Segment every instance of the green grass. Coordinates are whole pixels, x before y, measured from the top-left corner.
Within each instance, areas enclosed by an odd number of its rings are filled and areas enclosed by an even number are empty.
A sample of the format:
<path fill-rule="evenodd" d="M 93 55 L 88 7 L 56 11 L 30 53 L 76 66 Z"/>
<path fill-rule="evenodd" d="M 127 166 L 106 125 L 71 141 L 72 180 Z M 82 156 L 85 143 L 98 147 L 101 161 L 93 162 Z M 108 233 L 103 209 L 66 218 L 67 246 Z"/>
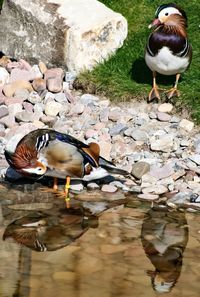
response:
<path fill-rule="evenodd" d="M 150 91 L 152 78 L 151 73 L 145 64 L 144 57 L 144 50 L 147 38 L 150 32 L 148 26 L 154 16 L 155 11 L 158 5 L 171 1 L 135 0 L 102 0 L 100 1 L 115 11 L 120 12 L 128 21 L 129 31 L 128 36 L 122 48 L 106 62 L 97 66 L 92 72 L 86 72 L 80 75 L 77 83 L 83 86 L 95 85 L 96 93 L 102 93 L 109 96 L 111 99 L 121 101 L 135 99 L 140 99 L 147 98 L 148 92 Z M 188 71 L 184 73 L 178 87 L 182 95 L 177 99 L 173 99 L 173 101 L 177 100 L 175 105 L 183 107 L 185 104 L 192 113 L 193 118 L 200 124 L 200 35 L 199 18 L 200 4 L 199 0 L 192 0 L 188 1 L 176 1 L 187 13 L 189 23 L 188 32 L 190 41 L 193 47 L 193 58 L 192 63 Z M 158 81 L 161 87 L 170 88 L 174 81 L 174 77 L 159 76 Z"/>

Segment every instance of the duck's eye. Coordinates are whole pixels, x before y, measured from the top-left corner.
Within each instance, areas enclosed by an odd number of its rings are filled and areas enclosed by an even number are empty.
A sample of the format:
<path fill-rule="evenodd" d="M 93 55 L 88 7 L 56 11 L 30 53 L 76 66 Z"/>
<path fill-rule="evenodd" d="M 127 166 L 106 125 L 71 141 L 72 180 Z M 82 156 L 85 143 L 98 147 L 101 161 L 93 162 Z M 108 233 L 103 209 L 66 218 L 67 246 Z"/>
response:
<path fill-rule="evenodd" d="M 170 14 L 167 12 L 166 11 L 165 16 L 168 16 Z"/>

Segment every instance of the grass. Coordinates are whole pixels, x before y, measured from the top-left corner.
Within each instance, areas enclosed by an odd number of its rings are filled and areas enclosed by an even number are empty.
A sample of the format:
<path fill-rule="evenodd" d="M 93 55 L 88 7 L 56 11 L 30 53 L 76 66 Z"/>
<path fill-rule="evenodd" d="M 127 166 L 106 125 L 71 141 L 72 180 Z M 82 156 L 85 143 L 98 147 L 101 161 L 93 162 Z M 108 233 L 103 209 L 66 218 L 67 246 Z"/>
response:
<path fill-rule="evenodd" d="M 85 86 L 92 85 L 97 93 L 101 93 L 107 95 L 113 100 L 122 101 L 126 100 L 147 98 L 148 93 L 151 88 L 152 77 L 150 72 L 144 61 L 144 50 L 147 38 L 150 32 L 147 27 L 153 18 L 156 9 L 158 5 L 165 3 L 165 1 L 141 0 L 102 0 L 100 1 L 115 11 L 120 13 L 125 16 L 128 22 L 129 30 L 128 36 L 122 48 L 106 62 L 97 66 L 92 72 L 83 72 L 78 79 L 78 85 Z M 192 63 L 188 71 L 184 73 L 178 87 L 182 95 L 177 99 L 173 99 L 177 106 L 183 107 L 185 104 L 191 112 L 194 120 L 200 123 L 200 37 L 199 17 L 200 5 L 199 0 L 192 0 L 188 1 L 176 1 L 187 13 L 189 23 L 188 30 L 189 38 L 193 48 L 193 58 Z M 159 76 L 158 81 L 160 86 L 169 89 L 172 85 L 175 78 L 166 76 Z"/>

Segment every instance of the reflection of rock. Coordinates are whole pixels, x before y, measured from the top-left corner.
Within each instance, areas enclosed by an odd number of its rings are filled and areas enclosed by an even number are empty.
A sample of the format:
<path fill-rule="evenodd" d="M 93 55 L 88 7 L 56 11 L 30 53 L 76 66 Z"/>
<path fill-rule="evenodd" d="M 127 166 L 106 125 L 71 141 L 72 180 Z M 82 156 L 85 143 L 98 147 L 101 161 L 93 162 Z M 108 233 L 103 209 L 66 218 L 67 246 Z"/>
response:
<path fill-rule="evenodd" d="M 68 245 L 77 239 L 91 227 L 97 227 L 98 223 L 98 219 L 94 216 L 86 217 L 80 209 L 72 209 L 73 208 L 56 213 L 53 215 L 46 214 L 41 212 L 34 212 L 28 215 L 16 220 L 8 225 L 3 235 L 3 239 L 12 238 L 17 242 L 37 251 L 51 251 L 56 250 Z"/>
<path fill-rule="evenodd" d="M 157 210 L 151 209 L 147 214 L 144 220 L 142 228 L 141 238 L 144 250 L 146 254 L 151 261 L 155 268 L 155 271 L 148 271 L 148 275 L 151 276 L 153 288 L 158 292 L 169 292 L 175 284 L 179 277 L 181 272 L 182 262 L 183 253 L 187 243 L 188 239 L 188 230 L 186 218 L 184 213 L 173 212 L 169 212 L 166 210 Z"/>

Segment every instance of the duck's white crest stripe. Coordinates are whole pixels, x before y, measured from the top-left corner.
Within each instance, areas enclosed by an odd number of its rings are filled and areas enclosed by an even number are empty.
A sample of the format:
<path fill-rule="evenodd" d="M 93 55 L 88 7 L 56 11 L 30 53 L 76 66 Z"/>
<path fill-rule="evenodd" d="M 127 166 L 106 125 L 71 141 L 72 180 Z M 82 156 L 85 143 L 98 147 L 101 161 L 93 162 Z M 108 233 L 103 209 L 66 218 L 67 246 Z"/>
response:
<path fill-rule="evenodd" d="M 40 151 L 42 148 L 47 146 L 49 141 L 49 134 L 47 133 L 37 138 L 36 144 L 35 146 L 37 151 Z"/>

